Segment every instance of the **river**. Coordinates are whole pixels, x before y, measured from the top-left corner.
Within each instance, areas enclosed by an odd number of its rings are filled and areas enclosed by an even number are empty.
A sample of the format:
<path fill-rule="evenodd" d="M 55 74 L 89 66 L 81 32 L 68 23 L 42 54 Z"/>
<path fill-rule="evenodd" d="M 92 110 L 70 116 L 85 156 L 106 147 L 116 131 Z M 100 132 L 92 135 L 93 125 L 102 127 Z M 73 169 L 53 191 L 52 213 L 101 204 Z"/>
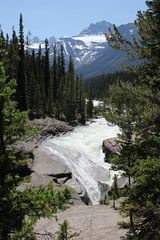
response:
<path fill-rule="evenodd" d="M 113 181 L 114 171 L 110 170 L 110 164 L 104 163 L 104 155 L 102 151 L 102 141 L 107 138 L 116 137 L 119 132 L 119 128 L 116 126 L 110 126 L 103 117 L 98 119 L 93 119 L 93 121 L 85 126 L 77 126 L 73 132 L 68 132 L 67 134 L 56 137 L 50 138 L 43 142 L 42 146 L 43 150 L 53 156 L 65 162 L 71 170 L 73 175 L 85 189 L 93 205 L 98 204 L 101 197 L 101 192 L 98 182 L 108 184 L 110 187 Z"/>

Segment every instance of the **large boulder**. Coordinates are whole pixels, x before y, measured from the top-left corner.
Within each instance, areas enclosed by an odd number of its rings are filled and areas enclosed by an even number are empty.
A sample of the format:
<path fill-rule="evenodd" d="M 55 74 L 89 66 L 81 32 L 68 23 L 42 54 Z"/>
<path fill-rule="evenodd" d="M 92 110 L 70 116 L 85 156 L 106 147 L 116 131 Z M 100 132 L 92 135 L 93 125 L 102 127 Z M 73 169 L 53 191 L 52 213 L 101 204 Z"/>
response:
<path fill-rule="evenodd" d="M 85 189 L 83 187 L 75 177 L 73 177 L 73 178 L 66 181 L 65 184 L 66 185 L 72 188 L 81 196 L 85 195 Z"/>
<path fill-rule="evenodd" d="M 72 176 L 72 174 L 70 170 L 67 165 L 66 165 L 62 162 L 58 161 L 58 159 L 54 159 L 50 156 L 43 152 L 38 148 L 38 149 L 34 150 L 34 161 L 32 167 L 31 166 L 32 171 L 38 173 L 38 174 L 51 177 L 55 179 L 64 178 L 71 178 Z"/>
<path fill-rule="evenodd" d="M 73 177 L 65 182 L 65 185 L 69 187 L 70 187 L 76 191 L 72 194 L 73 202 L 77 205 L 81 204 L 79 205 L 81 205 L 85 203 L 86 204 L 88 204 L 89 201 L 86 191 L 76 178 L 73 175 Z"/>
<path fill-rule="evenodd" d="M 39 129 L 41 133 L 41 135 L 56 135 L 60 133 L 65 133 L 69 131 L 72 131 L 73 129 L 73 127 L 72 127 L 66 123 L 55 119 L 53 118 L 46 117 L 46 118 L 35 119 L 31 121 L 30 120 L 30 125 L 31 127 L 35 127 Z"/>
<path fill-rule="evenodd" d="M 114 137 L 116 138 L 110 138 L 103 141 L 102 148 L 103 153 L 105 153 L 105 155 L 106 159 L 107 159 L 114 154 L 120 154 L 121 146 L 120 148 L 120 143 L 118 143 L 118 138 Z"/>
<path fill-rule="evenodd" d="M 31 177 L 29 182 L 25 182 L 21 183 L 20 187 L 19 185 L 17 189 L 21 191 L 25 190 L 27 188 L 38 187 L 42 185 L 42 186 L 46 186 L 50 183 L 55 187 L 57 188 L 60 187 L 59 184 L 57 184 L 54 182 L 52 177 L 41 175 L 35 172 L 32 172 L 30 176 Z"/>

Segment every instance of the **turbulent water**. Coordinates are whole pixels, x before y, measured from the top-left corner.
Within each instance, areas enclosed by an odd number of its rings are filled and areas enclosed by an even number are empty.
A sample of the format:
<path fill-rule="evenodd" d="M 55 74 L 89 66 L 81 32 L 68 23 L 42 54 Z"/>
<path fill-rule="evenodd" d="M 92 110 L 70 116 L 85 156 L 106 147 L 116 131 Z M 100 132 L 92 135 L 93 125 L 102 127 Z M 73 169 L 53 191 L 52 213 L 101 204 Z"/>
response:
<path fill-rule="evenodd" d="M 44 151 L 66 163 L 71 170 L 76 179 L 77 179 L 85 189 L 93 205 L 98 204 L 101 197 L 101 191 L 99 187 L 99 182 L 104 183 L 111 185 L 114 172 L 110 170 L 110 165 L 104 162 L 104 155 L 102 152 L 102 141 L 107 138 L 116 137 L 119 130 L 117 126 L 109 126 L 104 118 L 95 119 L 86 126 L 80 126 L 76 127 L 74 131 L 61 136 L 52 138 L 45 141 L 42 146 L 43 151 Z"/>

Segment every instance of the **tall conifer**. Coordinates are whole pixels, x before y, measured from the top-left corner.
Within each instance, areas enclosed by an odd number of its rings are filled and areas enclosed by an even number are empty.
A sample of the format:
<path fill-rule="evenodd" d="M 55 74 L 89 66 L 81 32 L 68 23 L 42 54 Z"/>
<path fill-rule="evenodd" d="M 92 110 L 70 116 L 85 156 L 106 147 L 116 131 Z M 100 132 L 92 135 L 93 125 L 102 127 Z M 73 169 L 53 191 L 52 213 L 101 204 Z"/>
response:
<path fill-rule="evenodd" d="M 22 111 L 27 109 L 26 94 L 26 84 L 25 67 L 25 54 L 24 43 L 25 45 L 24 38 L 23 25 L 23 21 L 22 14 L 20 14 L 19 29 L 19 60 L 18 67 L 17 84 L 17 94 L 18 108 Z"/>
<path fill-rule="evenodd" d="M 50 77 L 50 73 L 49 58 L 49 44 L 47 38 L 45 41 L 45 55 L 44 70 L 44 79 L 45 89 L 45 93 L 48 100 L 49 89 Z"/>
<path fill-rule="evenodd" d="M 132 186 L 128 192 L 128 197 L 124 202 L 122 206 L 122 210 L 129 213 L 132 217 L 130 222 L 129 231 L 125 239 L 135 239 L 139 240 L 144 239 L 148 240 L 152 239 L 156 240 L 160 239 L 160 229 L 159 225 L 160 215 L 159 211 L 160 205 L 159 196 L 160 188 L 158 185 L 160 181 L 159 173 L 160 165 L 160 147 L 160 107 L 160 53 L 160 34 L 159 30 L 160 18 L 160 0 L 153 0 L 151 1 L 146 1 L 148 9 L 143 12 L 138 12 L 138 18 L 136 22 L 139 34 L 139 40 L 137 41 L 133 38 L 133 42 L 129 42 L 124 39 L 122 39 L 116 28 L 114 33 L 108 39 L 111 46 L 116 48 L 127 49 L 127 52 L 133 50 L 137 55 L 139 59 L 143 59 L 143 63 L 131 69 L 137 72 L 138 80 L 135 84 L 131 83 L 126 85 L 123 84 L 123 88 L 119 94 L 120 101 L 123 101 L 123 105 L 118 103 L 117 94 L 112 92 L 113 105 L 111 110 L 114 114 L 116 123 L 119 116 L 119 121 L 123 127 L 122 132 L 122 136 L 124 136 L 125 130 L 130 128 L 134 130 L 132 137 L 133 140 L 127 151 L 129 159 L 132 155 L 134 161 L 130 167 L 130 172 L 132 175 Z M 125 150 L 127 146 L 122 145 L 122 154 L 120 158 L 122 161 L 123 155 L 127 158 Z M 124 120 L 128 119 L 132 120 L 126 124 Z M 116 90 L 120 90 L 119 85 Z M 117 101 L 117 104 L 113 104 Z M 126 107 L 130 105 L 130 108 Z"/>

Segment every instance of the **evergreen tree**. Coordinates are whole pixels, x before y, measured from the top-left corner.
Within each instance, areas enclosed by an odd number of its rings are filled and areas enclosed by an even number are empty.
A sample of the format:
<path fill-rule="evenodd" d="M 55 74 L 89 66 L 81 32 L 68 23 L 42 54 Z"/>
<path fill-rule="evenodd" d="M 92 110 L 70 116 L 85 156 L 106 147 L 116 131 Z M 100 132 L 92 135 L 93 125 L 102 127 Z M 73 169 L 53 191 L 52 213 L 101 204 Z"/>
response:
<path fill-rule="evenodd" d="M 23 21 L 22 14 L 20 14 L 19 29 L 19 60 L 18 67 L 17 84 L 17 96 L 18 108 L 22 111 L 27 109 L 26 94 L 26 84 L 25 67 L 25 57 L 24 40 L 23 25 Z"/>
<path fill-rule="evenodd" d="M 65 74 L 65 66 L 64 53 L 64 49 L 63 45 L 61 45 L 60 54 L 60 59 L 61 73 L 60 71 L 61 76 L 64 76 Z"/>
<path fill-rule="evenodd" d="M 4 61 L 5 59 L 6 52 L 5 49 L 5 40 L 3 32 L 1 28 L 1 25 L 0 27 L 0 61 Z"/>
<path fill-rule="evenodd" d="M 64 49 L 62 44 L 61 46 L 60 53 L 58 55 L 58 61 L 57 59 L 58 65 L 58 81 L 57 88 L 58 86 L 57 93 L 57 103 L 58 117 L 59 119 L 63 119 L 63 117 L 62 116 L 65 110 L 64 107 L 65 109 L 64 105 L 65 105 L 64 101 L 66 92 L 66 75 L 65 68 L 64 53 Z"/>
<path fill-rule="evenodd" d="M 70 55 L 69 67 L 68 68 L 67 80 L 67 84 L 65 100 L 65 115 L 68 122 L 72 122 L 76 120 L 76 82 L 74 76 L 74 66 L 73 61 Z"/>
<path fill-rule="evenodd" d="M 25 119 L 26 113 L 21 113 L 15 109 L 16 106 L 14 101 L 13 103 L 10 99 L 15 90 L 14 91 L 15 81 L 13 80 L 8 82 L 6 77 L 2 62 L 0 62 L 0 126 L 1 124 L 0 131 L 0 173 L 1 171 L 0 178 L 0 193 L 1 197 L 0 204 L 0 216 L 1 214 L 0 223 L 0 238 L 5 240 L 9 238 L 9 231 L 12 227 L 14 220 L 14 213 L 9 206 L 11 206 L 11 196 L 14 191 L 13 191 L 17 185 L 18 182 L 21 181 L 21 177 L 19 176 L 17 171 L 21 167 L 25 165 L 25 161 L 22 159 L 17 159 L 17 156 L 9 150 L 9 145 L 13 143 L 24 134 L 26 121 Z"/>
<path fill-rule="evenodd" d="M 118 181 L 117 175 L 115 173 L 113 180 L 112 194 L 113 202 L 113 208 L 116 209 L 116 201 L 119 197 L 119 192 L 118 185 L 117 181 Z"/>
<path fill-rule="evenodd" d="M 44 66 L 44 77 L 45 91 L 46 97 L 48 100 L 49 94 L 49 88 L 50 78 L 50 74 L 49 59 L 49 44 L 47 38 L 45 41 L 45 57 L 44 61 L 45 59 Z"/>
<path fill-rule="evenodd" d="M 27 105 L 27 109 L 30 109 L 31 101 L 32 94 L 31 92 L 33 89 L 32 90 L 31 74 L 32 65 L 31 62 L 31 58 L 29 44 L 29 37 L 27 36 L 26 44 L 25 59 L 26 76 L 26 95 Z"/>
<path fill-rule="evenodd" d="M 159 223 L 160 219 L 159 208 L 160 204 L 159 197 L 160 179 L 159 175 L 160 167 L 160 163 L 159 158 L 151 157 L 153 158 L 148 158 L 144 160 L 137 161 L 133 169 L 135 182 L 133 182 L 133 186 L 128 198 L 124 201 L 122 206 L 123 212 L 127 212 L 130 208 L 134 214 L 134 231 L 128 232 L 126 239 L 136 239 L 141 240 L 139 239 L 151 240 L 149 239 L 160 240 L 160 230 Z"/>
<path fill-rule="evenodd" d="M 66 240 L 73 239 L 78 236 L 79 236 L 79 233 L 73 232 L 73 234 L 69 228 L 70 227 L 68 222 L 67 220 L 63 220 L 65 221 L 61 224 L 59 224 L 59 231 L 57 233 L 57 238 L 55 239 L 60 240 Z"/>
<path fill-rule="evenodd" d="M 93 118 L 93 112 L 94 108 L 93 103 L 92 91 L 92 87 L 90 87 L 89 97 L 87 101 L 87 117 L 89 118 Z"/>
<path fill-rule="evenodd" d="M 76 93 L 77 103 L 77 114 L 79 114 L 79 122 L 83 124 L 85 124 L 86 120 L 86 105 L 85 92 L 84 85 L 82 79 L 82 75 L 80 79 L 78 77 L 77 80 L 77 89 Z"/>
<path fill-rule="evenodd" d="M 17 76 L 17 72 L 19 60 L 19 52 L 18 37 L 17 38 L 16 33 L 13 27 L 12 36 L 12 37 L 9 44 L 8 51 L 8 69 L 7 67 L 6 72 L 10 79 L 18 77 Z"/>
<path fill-rule="evenodd" d="M 59 230 L 57 240 L 69 240 L 70 238 L 69 239 L 68 226 L 69 225 L 66 219 L 61 225 L 60 223 L 60 232 Z"/>
<path fill-rule="evenodd" d="M 40 217 L 48 217 L 57 212 L 57 209 L 64 209 L 64 203 L 71 199 L 70 190 L 64 189 L 66 190 L 58 191 L 54 190 L 50 184 L 48 187 L 42 187 L 30 189 L 27 189 L 23 191 L 18 190 L 17 187 L 25 178 L 25 172 L 28 162 L 23 154 L 15 152 L 13 145 L 17 140 L 22 138 L 27 132 L 27 112 L 21 112 L 16 109 L 16 103 L 10 99 L 15 92 L 15 80 L 8 81 L 7 77 L 6 77 L 2 62 L 0 62 L 0 137 L 0 197 L 1 195 L 0 202 L 0 239 L 6 240 L 13 239 L 33 239 L 33 235 L 32 232 L 33 226 Z"/>
<path fill-rule="evenodd" d="M 5 45 L 6 50 L 8 51 L 9 43 L 9 36 L 10 35 L 6 34 Z"/>
<path fill-rule="evenodd" d="M 57 81 L 58 81 L 57 76 L 58 78 L 57 73 L 57 55 L 56 44 L 54 47 L 54 51 L 53 66 L 53 77 L 52 75 L 53 79 L 53 96 L 55 103 L 57 99 L 57 97 L 58 84 Z"/>
<path fill-rule="evenodd" d="M 160 154 L 159 150 L 160 140 L 159 134 L 160 126 L 160 107 L 160 91 L 159 87 L 160 75 L 160 58 L 159 51 L 160 47 L 159 36 L 160 2 L 156 0 L 146 2 L 148 8 L 147 11 L 142 12 L 138 12 L 138 18 L 136 22 L 140 37 L 138 41 L 133 38 L 132 42 L 127 41 L 121 37 L 116 28 L 114 33 L 108 39 L 111 46 L 116 48 L 125 49 L 130 53 L 132 49 L 136 53 L 139 59 L 145 59 L 145 62 L 131 69 L 132 71 L 136 71 L 138 80 L 134 86 L 134 84 L 126 85 L 125 89 L 126 97 L 123 92 L 125 86 L 120 90 L 119 85 L 118 88 L 122 93 L 119 93 L 120 103 L 124 97 L 124 104 L 120 106 L 117 102 L 115 106 L 115 121 L 117 123 L 118 113 L 122 121 L 124 116 L 131 120 L 127 127 L 125 121 L 122 131 L 122 136 L 125 132 L 125 129 L 130 128 L 133 135 L 128 150 L 126 145 L 122 147 L 122 154 L 121 159 L 128 154 L 128 157 L 133 159 L 132 164 L 130 167 L 130 173 L 132 177 L 133 184 L 128 193 L 128 198 L 123 202 L 122 211 L 132 213 L 133 218 L 134 217 L 130 223 L 128 235 L 126 239 L 159 239 L 160 229 L 158 223 L 160 215 L 157 209 L 159 209 L 160 203 L 157 197 L 157 193 L 160 192 L 160 188 L 157 186 L 157 182 L 159 182 L 159 175 L 156 169 L 159 169 L 159 158 Z M 155 180 L 156 179 L 156 189 L 151 186 Z M 116 99 L 116 95 L 114 91 L 114 97 L 112 91 L 112 99 Z M 130 108 L 126 108 L 130 103 Z"/>
<path fill-rule="evenodd" d="M 39 45 L 39 47 L 37 59 L 37 80 L 39 88 L 39 99 L 37 105 L 38 109 L 37 109 L 39 117 L 40 116 L 44 116 L 46 111 L 45 109 L 46 107 L 46 98 L 45 93 L 44 76 L 43 65 L 42 54 L 41 45 Z"/>

